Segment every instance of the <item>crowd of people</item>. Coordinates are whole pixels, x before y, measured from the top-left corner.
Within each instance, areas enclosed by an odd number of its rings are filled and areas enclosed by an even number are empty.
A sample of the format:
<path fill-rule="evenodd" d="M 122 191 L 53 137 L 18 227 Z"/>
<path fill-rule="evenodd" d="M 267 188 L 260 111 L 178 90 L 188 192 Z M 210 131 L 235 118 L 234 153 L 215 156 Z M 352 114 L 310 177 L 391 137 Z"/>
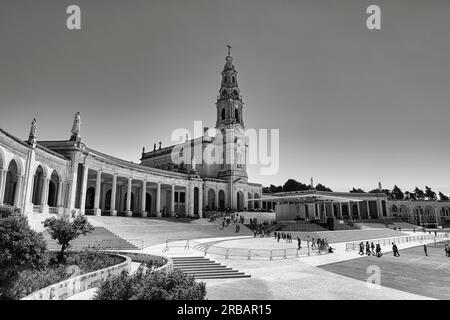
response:
<path fill-rule="evenodd" d="M 366 241 L 365 245 L 364 242 L 360 242 L 359 247 L 359 255 L 366 255 L 368 256 L 373 255 L 378 257 L 382 257 L 381 246 L 380 244 L 373 245 L 375 244 L 373 242 L 369 243 L 369 241 Z M 399 250 L 397 246 L 393 241 L 392 244 L 392 248 L 393 256 L 397 257 L 401 257 L 400 256 Z M 446 257 L 450 257 L 450 244 L 445 244 L 444 249 Z M 425 256 L 428 256 L 428 248 L 426 244 L 424 244 L 423 247 L 424 252 Z M 434 243 L 436 246 L 436 239 L 434 239 Z"/>
<path fill-rule="evenodd" d="M 364 242 L 360 242 L 359 247 L 359 254 L 362 255 L 366 255 L 368 256 L 373 255 L 379 257 L 380 257 L 383 255 L 381 251 L 381 247 L 380 244 L 375 245 L 373 242 L 369 243 L 369 241 L 366 241 L 365 245 Z"/>

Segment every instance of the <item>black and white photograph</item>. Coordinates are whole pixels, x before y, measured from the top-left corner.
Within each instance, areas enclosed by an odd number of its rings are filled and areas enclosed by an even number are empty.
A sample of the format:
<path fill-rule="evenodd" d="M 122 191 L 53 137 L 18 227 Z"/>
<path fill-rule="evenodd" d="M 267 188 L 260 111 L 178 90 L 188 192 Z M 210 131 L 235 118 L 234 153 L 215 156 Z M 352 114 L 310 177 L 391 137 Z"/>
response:
<path fill-rule="evenodd" d="M 194 319 L 236 316 L 271 319 L 279 315 L 278 301 L 293 301 L 298 309 L 305 300 L 378 300 L 450 300 L 450 2 L 446 0 L 177 0 L 0 0 L 0 300 L 69 300 L 84 300 L 93 305 L 111 300 L 175 300 L 166 311 L 167 317 Z"/>

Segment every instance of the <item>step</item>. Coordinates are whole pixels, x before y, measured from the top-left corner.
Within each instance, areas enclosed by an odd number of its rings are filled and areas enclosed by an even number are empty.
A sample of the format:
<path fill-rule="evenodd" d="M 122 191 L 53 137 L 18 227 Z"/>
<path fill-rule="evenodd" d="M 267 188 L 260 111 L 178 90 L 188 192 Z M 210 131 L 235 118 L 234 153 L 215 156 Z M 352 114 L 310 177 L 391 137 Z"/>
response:
<path fill-rule="evenodd" d="M 197 273 L 214 271 L 215 272 L 227 272 L 235 270 L 231 268 L 227 268 L 226 267 L 222 268 L 214 268 L 196 269 L 182 269 L 174 268 L 183 272 L 189 273 L 196 272 L 198 272 Z"/>
<path fill-rule="evenodd" d="M 236 270 L 233 270 L 233 272 L 216 272 L 212 273 L 204 272 L 206 273 L 201 272 L 192 274 L 189 275 L 193 275 L 197 277 L 204 276 L 213 276 L 211 275 L 218 276 L 235 275 L 245 275 L 245 273 L 244 272 L 240 272 Z"/>
<path fill-rule="evenodd" d="M 204 264 L 173 264 L 174 267 L 183 268 L 188 267 L 199 268 L 212 267 L 216 267 L 221 265 L 218 263 L 210 262 L 212 263 Z"/>
<path fill-rule="evenodd" d="M 209 260 L 203 260 L 199 261 L 174 261 L 174 265 L 177 264 L 185 264 L 200 265 L 207 264 L 216 263 L 216 262 Z"/>
<path fill-rule="evenodd" d="M 243 275 L 243 272 L 239 272 L 236 270 L 230 269 L 232 270 L 215 270 L 197 271 L 188 271 L 182 270 L 184 273 L 192 275 L 196 275 L 213 274 L 240 274 L 242 273 Z"/>
<path fill-rule="evenodd" d="M 177 262 L 180 261 L 196 261 L 194 262 L 201 261 L 210 261 L 210 259 L 202 257 L 197 257 L 199 258 L 172 258 L 172 260 Z"/>
<path fill-rule="evenodd" d="M 250 276 L 251 275 L 241 274 L 243 275 L 239 274 L 234 275 L 234 274 L 232 275 L 208 275 L 198 276 L 194 276 L 195 279 L 219 279 L 236 278 L 249 278 Z"/>
<path fill-rule="evenodd" d="M 217 268 L 227 268 L 225 267 L 227 266 L 216 263 L 217 264 L 205 265 L 174 265 L 174 268 L 185 269 L 200 269 Z"/>

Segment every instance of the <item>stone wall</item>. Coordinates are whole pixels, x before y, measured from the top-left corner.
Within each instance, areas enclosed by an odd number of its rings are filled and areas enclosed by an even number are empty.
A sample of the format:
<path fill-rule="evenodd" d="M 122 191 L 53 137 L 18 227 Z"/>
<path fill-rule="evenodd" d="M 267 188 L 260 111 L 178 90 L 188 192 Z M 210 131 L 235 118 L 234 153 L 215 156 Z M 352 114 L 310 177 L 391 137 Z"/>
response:
<path fill-rule="evenodd" d="M 113 266 L 78 276 L 70 278 L 61 282 L 54 284 L 30 294 L 21 300 L 63 300 L 75 294 L 97 286 L 103 280 L 113 275 L 118 275 L 125 270 L 130 271 L 131 263 L 131 258 L 123 255 L 118 255 L 125 259 L 125 261 Z"/>

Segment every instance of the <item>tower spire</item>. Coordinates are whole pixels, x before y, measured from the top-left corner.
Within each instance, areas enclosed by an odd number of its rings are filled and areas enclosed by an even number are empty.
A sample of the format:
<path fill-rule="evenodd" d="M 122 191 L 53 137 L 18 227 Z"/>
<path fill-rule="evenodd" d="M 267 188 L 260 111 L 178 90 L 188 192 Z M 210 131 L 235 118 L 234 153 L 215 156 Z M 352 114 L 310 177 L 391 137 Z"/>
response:
<path fill-rule="evenodd" d="M 228 56 L 231 56 L 231 45 L 228 44 L 227 46 L 228 52 Z"/>

